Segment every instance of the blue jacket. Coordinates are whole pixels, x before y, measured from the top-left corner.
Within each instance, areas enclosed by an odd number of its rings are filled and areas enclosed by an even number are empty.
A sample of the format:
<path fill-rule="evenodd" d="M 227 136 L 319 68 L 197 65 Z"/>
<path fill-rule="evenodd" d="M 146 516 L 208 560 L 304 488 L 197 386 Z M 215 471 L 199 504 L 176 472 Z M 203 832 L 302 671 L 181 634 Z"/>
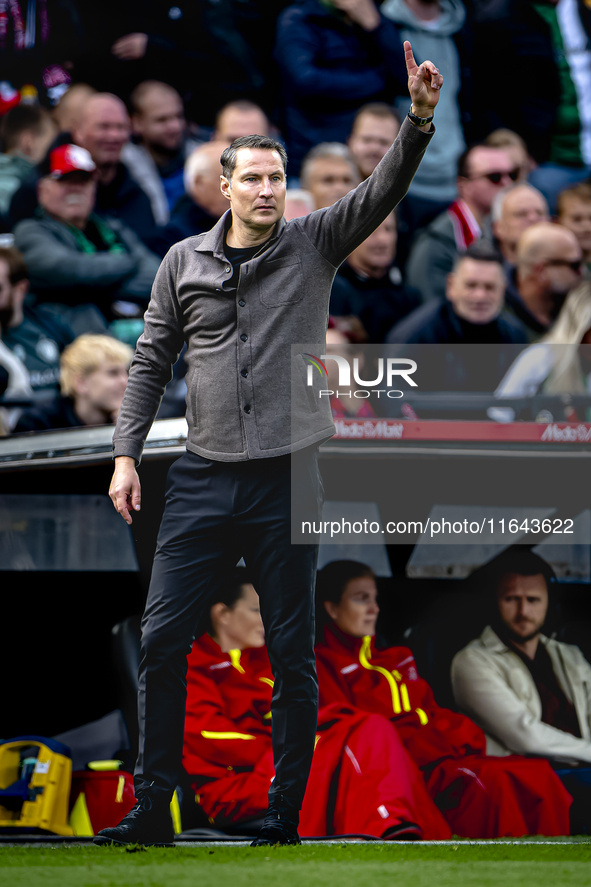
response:
<path fill-rule="evenodd" d="M 283 11 L 278 20 L 275 54 L 283 79 L 284 114 L 283 129 L 286 138 L 290 162 L 289 173 L 297 176 L 304 156 L 316 144 L 326 141 L 345 142 L 350 133 L 355 113 L 363 104 L 373 101 L 393 101 L 396 94 L 406 90 L 407 77 L 401 40 L 396 25 L 382 17 L 375 31 L 368 33 L 358 26 L 349 24 L 344 18 L 327 8 L 318 0 L 306 0 Z"/>

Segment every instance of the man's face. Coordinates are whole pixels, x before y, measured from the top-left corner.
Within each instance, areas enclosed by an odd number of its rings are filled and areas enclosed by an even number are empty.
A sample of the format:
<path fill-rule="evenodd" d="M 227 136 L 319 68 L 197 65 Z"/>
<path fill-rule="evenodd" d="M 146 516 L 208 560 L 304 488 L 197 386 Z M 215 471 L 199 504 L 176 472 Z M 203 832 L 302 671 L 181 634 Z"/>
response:
<path fill-rule="evenodd" d="M 350 163 L 343 158 L 332 157 L 317 158 L 312 161 L 308 169 L 306 186 L 313 196 L 316 209 L 331 206 L 357 186 L 359 179 Z"/>
<path fill-rule="evenodd" d="M 569 197 L 564 200 L 563 207 L 559 217 L 559 222 L 570 230 L 576 237 L 584 253 L 587 255 L 591 252 L 591 202 L 582 200 L 577 197 Z"/>
<path fill-rule="evenodd" d="M 352 253 L 348 260 L 352 267 L 361 271 L 369 277 L 379 278 L 384 276 L 392 264 L 396 255 L 397 237 L 396 221 L 393 213 Z"/>
<path fill-rule="evenodd" d="M 498 262 L 487 262 L 466 258 L 459 263 L 454 272 L 448 276 L 446 293 L 455 313 L 464 320 L 474 324 L 486 324 L 492 322 L 499 314 L 504 303 L 505 279 L 502 268 Z"/>
<path fill-rule="evenodd" d="M 76 386 L 77 395 L 95 409 L 99 410 L 110 416 L 115 416 L 120 409 L 128 378 L 128 368 L 127 364 L 105 359 L 94 371 L 80 378 Z"/>
<path fill-rule="evenodd" d="M 468 158 L 468 167 L 467 176 L 458 178 L 458 190 L 461 197 L 479 213 L 486 216 L 490 213 L 493 201 L 502 188 L 510 186 L 513 182 L 510 173 L 516 175 L 514 164 L 508 154 L 502 149 L 483 147 L 478 147 L 471 152 Z"/>
<path fill-rule="evenodd" d="M 340 630 L 349 635 L 357 638 L 375 635 L 377 619 L 380 609 L 377 602 L 378 593 L 375 580 L 370 576 L 349 580 L 338 604 L 326 601 L 324 605 L 328 614 Z"/>
<path fill-rule="evenodd" d="M 82 172 L 72 172 L 59 179 L 54 179 L 48 176 L 39 180 L 38 187 L 39 204 L 52 216 L 65 223 L 83 227 L 92 211 L 94 205 L 96 192 L 96 183 L 94 177 Z"/>
<path fill-rule="evenodd" d="M 123 103 L 107 97 L 96 97 L 89 100 L 89 104 L 77 130 L 73 133 L 76 143 L 89 151 L 95 164 L 99 167 L 118 163 L 123 146 L 128 140 L 130 133 L 130 120 Z"/>
<path fill-rule="evenodd" d="M 348 141 L 349 147 L 354 156 L 363 178 L 367 178 L 373 171 L 388 150 L 398 133 L 400 127 L 397 121 L 392 117 L 380 117 L 367 113 L 359 117 Z"/>
<path fill-rule="evenodd" d="M 185 127 L 185 119 L 182 101 L 176 92 L 154 89 L 145 96 L 142 103 L 142 112 L 133 116 L 133 128 L 146 144 L 164 152 L 174 154 L 181 148 Z"/>
<path fill-rule="evenodd" d="M 272 228 L 283 215 L 286 195 L 286 179 L 281 157 L 277 151 L 257 148 L 243 148 L 238 150 L 236 164 L 231 181 L 222 176 L 222 192 L 229 201 L 232 212 L 241 222 L 254 231 L 261 231 Z"/>
<path fill-rule="evenodd" d="M 505 243 L 511 248 L 515 246 L 522 232 L 532 225 L 549 219 L 547 204 L 540 193 L 529 187 L 517 187 L 507 195 L 503 202 L 501 219 L 494 224 L 494 232 L 501 244 Z"/>
<path fill-rule="evenodd" d="M 540 632 L 545 621 L 548 607 L 548 592 L 545 579 L 542 574 L 526 576 L 511 573 L 504 576 L 497 592 L 497 600 L 499 615 L 510 637 L 518 643 L 524 642 L 532 639 Z"/>
<path fill-rule="evenodd" d="M 240 110 L 236 108 L 230 108 L 222 114 L 215 131 L 214 138 L 230 144 L 238 138 L 256 134 L 265 136 L 269 134 L 269 126 L 268 121 L 264 113 L 255 109 L 249 110 Z"/>

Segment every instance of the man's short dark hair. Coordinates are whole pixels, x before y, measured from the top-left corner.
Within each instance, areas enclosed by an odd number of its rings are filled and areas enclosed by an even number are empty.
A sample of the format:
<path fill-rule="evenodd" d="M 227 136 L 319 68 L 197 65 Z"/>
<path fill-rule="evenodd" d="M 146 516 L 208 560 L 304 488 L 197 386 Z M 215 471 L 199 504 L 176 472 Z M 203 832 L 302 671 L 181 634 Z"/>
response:
<path fill-rule="evenodd" d="M 2 151 L 6 153 L 18 147 L 19 139 L 23 132 L 31 131 L 38 135 L 51 124 L 51 118 L 47 110 L 39 106 L 24 104 L 19 104 L 8 111 L 3 117 L 0 126 L 0 139 Z"/>
<path fill-rule="evenodd" d="M 280 155 L 284 171 L 285 173 L 287 169 L 287 153 L 283 145 L 278 141 L 268 136 L 253 134 L 255 135 L 244 136 L 234 140 L 223 152 L 220 159 L 222 167 L 222 173 L 230 182 L 236 165 L 238 151 L 243 148 L 256 149 L 262 149 L 271 151 L 275 151 Z"/>
<path fill-rule="evenodd" d="M 541 574 L 545 580 L 548 591 L 550 591 L 550 585 L 556 582 L 556 575 L 552 567 L 541 557 L 529 549 L 522 546 L 516 546 L 506 550 L 479 570 L 482 582 L 493 595 L 497 594 L 505 576 L 512 574 L 523 576 L 532 576 Z"/>
<path fill-rule="evenodd" d="M 471 246 L 464 252 L 458 254 L 455 259 L 453 268 L 454 272 L 463 260 L 470 259 L 475 261 L 488 263 L 493 262 L 500 265 L 502 269 L 504 265 L 502 255 L 489 243 L 479 241 Z"/>

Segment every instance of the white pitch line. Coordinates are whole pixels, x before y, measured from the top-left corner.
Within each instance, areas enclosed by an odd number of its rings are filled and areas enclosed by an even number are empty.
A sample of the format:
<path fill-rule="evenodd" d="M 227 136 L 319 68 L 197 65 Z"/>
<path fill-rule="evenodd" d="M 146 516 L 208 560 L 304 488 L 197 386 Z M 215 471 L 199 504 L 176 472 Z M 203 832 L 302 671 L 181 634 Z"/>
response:
<path fill-rule="evenodd" d="M 559 841 L 539 840 L 500 839 L 421 841 L 385 841 L 378 839 L 371 841 L 366 841 L 362 839 L 338 839 L 324 840 L 304 839 L 302 846 L 327 846 L 358 845 L 371 846 L 375 845 L 402 846 L 412 846 L 417 848 L 438 846 L 460 848 L 470 846 L 575 846 L 591 844 L 591 838 L 574 838 Z M 250 847 L 251 840 L 221 841 L 211 841 L 177 841 L 175 847 Z M 80 846 L 94 846 L 85 842 L 80 844 L 73 842 L 62 843 L 38 842 L 17 843 L 1 842 L 0 847 L 39 847 L 50 848 Z M 147 846 L 146 850 L 153 849 Z"/>
<path fill-rule="evenodd" d="M 585 844 L 591 844 L 591 839 L 582 838 L 558 841 L 544 840 L 522 840 L 500 839 L 428 841 L 385 841 L 377 839 L 373 841 L 366 841 L 362 839 L 346 839 L 324 840 L 304 839 L 302 846 L 332 846 L 345 844 L 371 846 L 376 845 L 401 846 L 413 846 L 419 848 L 427 846 L 444 846 L 461 848 L 467 846 L 507 846 L 511 845 L 520 846 L 542 846 L 546 845 L 559 846 L 571 846 Z M 206 847 L 239 846 L 250 846 L 250 841 L 215 841 L 201 842 L 181 841 L 175 846 L 202 846 Z"/>

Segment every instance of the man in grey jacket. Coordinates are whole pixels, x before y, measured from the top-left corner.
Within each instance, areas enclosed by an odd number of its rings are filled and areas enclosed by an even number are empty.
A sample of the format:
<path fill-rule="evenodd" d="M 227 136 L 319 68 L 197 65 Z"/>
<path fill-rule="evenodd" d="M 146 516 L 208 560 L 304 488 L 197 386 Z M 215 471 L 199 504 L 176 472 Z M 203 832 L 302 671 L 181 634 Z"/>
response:
<path fill-rule="evenodd" d="M 548 614 L 551 583 L 555 580 L 552 569 L 543 559 L 528 550 L 516 549 L 502 554 L 482 570 L 482 582 L 496 598 L 494 618 L 478 639 L 472 641 L 453 658 L 451 672 L 454 696 L 458 707 L 483 728 L 487 735 L 487 753 L 493 755 L 533 755 L 551 759 L 575 801 L 571 813 L 571 825 L 578 831 L 591 825 L 588 809 L 591 795 L 591 667 L 578 647 L 549 638 L 541 632 Z"/>
<path fill-rule="evenodd" d="M 208 233 L 184 240 L 169 251 L 158 272 L 114 436 L 115 469 L 110 494 L 117 510 L 129 524 L 141 501 L 136 465 L 182 342 L 187 341 L 187 453 L 172 466 L 142 629 L 142 660 L 139 683 L 140 744 L 135 774 L 137 804 L 117 828 L 103 830 L 95 842 L 171 843 L 173 836 L 167 809 L 179 775 L 184 727 L 186 653 L 214 587 L 243 554 L 259 593 L 267 644 L 275 681 L 272 707 L 275 778 L 270 788 L 268 816 L 255 845 L 299 843 L 297 825 L 314 747 L 317 718 L 317 684 L 313 647 L 313 618 L 317 544 L 291 545 L 290 510 L 292 465 L 301 504 L 313 519 L 319 519 L 323 493 L 317 465 L 317 446 L 335 433 L 328 402 L 318 401 L 318 389 L 308 388 L 305 357 L 291 352 L 293 343 L 324 348 L 331 283 L 339 265 L 383 220 L 404 195 L 427 146 L 442 78 L 431 61 L 416 66 L 409 43 L 405 45 L 413 116 L 405 122 L 395 143 L 369 179 L 334 205 L 286 223 L 283 218 L 286 184 L 286 153 L 280 144 L 266 137 L 250 136 L 236 140 L 222 154 L 221 187 L 231 208 Z"/>

